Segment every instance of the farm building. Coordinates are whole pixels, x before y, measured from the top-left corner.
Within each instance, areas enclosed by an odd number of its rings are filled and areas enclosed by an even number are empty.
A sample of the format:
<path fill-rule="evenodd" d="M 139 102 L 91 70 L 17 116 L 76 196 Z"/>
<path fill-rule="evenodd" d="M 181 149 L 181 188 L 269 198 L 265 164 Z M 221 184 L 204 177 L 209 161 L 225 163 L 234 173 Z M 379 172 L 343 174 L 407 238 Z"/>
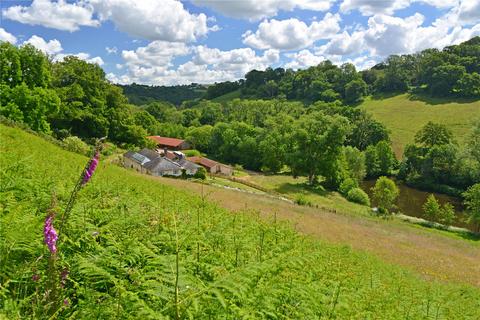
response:
<path fill-rule="evenodd" d="M 157 144 L 157 148 L 162 148 L 160 149 L 166 148 L 170 150 L 185 150 L 190 148 L 190 145 L 184 140 L 175 138 L 156 136 L 148 136 L 147 138 L 153 141 Z"/>
<path fill-rule="evenodd" d="M 231 176 L 233 173 L 233 169 L 229 166 L 215 161 L 204 157 L 194 156 L 195 157 L 190 157 L 186 159 L 201 166 L 205 167 L 207 171 L 208 172 L 214 174 L 220 174 L 228 176 Z"/>
<path fill-rule="evenodd" d="M 156 176 L 181 176 L 183 171 L 188 175 L 193 175 L 198 171 L 199 166 L 192 162 L 187 160 L 183 154 L 179 152 L 172 153 L 175 157 L 169 156 L 165 157 L 153 150 L 147 149 L 146 148 L 136 152 L 129 151 L 124 154 L 124 165 L 125 167 L 134 169 L 142 173 L 145 173 Z"/>

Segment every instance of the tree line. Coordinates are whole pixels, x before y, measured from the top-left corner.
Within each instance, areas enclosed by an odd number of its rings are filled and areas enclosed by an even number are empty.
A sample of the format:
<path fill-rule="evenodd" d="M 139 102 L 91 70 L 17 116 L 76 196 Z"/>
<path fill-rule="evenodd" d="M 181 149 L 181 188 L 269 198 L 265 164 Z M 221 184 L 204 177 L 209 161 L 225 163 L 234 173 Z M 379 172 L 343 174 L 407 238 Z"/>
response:
<path fill-rule="evenodd" d="M 278 68 L 274 69 L 268 67 L 265 71 L 253 70 L 245 74 L 245 79 L 234 82 L 221 82 L 208 87 L 206 98 L 211 99 L 235 90 L 240 90 L 243 98 L 257 98 L 265 99 L 280 98 L 303 101 L 308 104 L 317 101 L 331 102 L 336 100 L 340 100 L 348 104 L 354 104 L 360 102 L 367 94 L 380 94 L 412 92 L 419 93 L 425 93 L 435 97 L 447 97 L 480 98 L 480 36 L 460 44 L 446 47 L 442 50 L 434 49 L 427 49 L 415 54 L 397 55 L 391 55 L 383 62 L 363 71 L 357 72 L 354 65 L 350 63 L 337 66 L 327 60 L 318 65 L 302 70 L 295 71 L 291 69 Z"/>

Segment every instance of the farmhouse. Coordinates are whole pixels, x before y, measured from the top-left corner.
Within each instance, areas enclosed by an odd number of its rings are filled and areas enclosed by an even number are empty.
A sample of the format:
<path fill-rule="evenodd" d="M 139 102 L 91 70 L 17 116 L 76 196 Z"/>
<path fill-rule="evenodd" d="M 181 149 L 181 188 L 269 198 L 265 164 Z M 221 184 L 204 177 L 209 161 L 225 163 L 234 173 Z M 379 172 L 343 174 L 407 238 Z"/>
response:
<path fill-rule="evenodd" d="M 204 157 L 194 156 L 195 157 L 190 157 L 186 159 L 201 166 L 205 167 L 207 171 L 208 172 L 214 174 L 220 174 L 228 176 L 231 176 L 233 173 L 233 169 L 229 166 L 215 161 Z"/>
<path fill-rule="evenodd" d="M 184 172 L 188 175 L 193 175 L 198 171 L 199 166 L 192 162 L 186 159 L 182 152 L 178 152 L 172 153 L 174 156 L 163 156 L 156 151 L 145 148 L 137 152 L 129 151 L 124 154 L 124 165 L 125 167 L 134 169 L 142 173 L 145 173 L 156 176 L 180 176 Z M 165 153 L 168 155 L 170 152 Z"/>
<path fill-rule="evenodd" d="M 155 142 L 157 146 L 157 148 L 162 148 L 160 149 L 166 148 L 170 150 L 185 150 L 190 148 L 190 145 L 184 140 L 175 138 L 156 136 L 148 136 L 147 138 Z"/>

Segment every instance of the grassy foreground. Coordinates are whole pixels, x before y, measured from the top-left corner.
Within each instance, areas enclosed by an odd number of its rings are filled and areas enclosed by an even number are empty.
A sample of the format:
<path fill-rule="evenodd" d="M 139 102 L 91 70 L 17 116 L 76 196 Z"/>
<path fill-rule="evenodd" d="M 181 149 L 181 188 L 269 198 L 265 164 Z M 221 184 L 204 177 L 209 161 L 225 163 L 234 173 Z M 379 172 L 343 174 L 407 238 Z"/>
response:
<path fill-rule="evenodd" d="M 451 102 L 441 99 L 425 98 L 417 97 L 405 94 L 395 96 L 381 99 L 368 99 L 359 106 L 372 114 L 374 118 L 383 123 L 391 132 L 391 137 L 394 150 L 398 157 L 402 156 L 404 148 L 407 144 L 412 143 L 416 132 L 422 128 L 429 121 L 444 124 L 451 129 L 457 142 L 463 142 L 466 136 L 470 132 L 473 119 L 480 117 L 480 101 L 458 102 Z"/>
<path fill-rule="evenodd" d="M 92 180 L 80 193 L 67 227 L 65 241 L 59 245 L 59 269 L 68 268 L 69 275 L 59 297 L 69 301 L 55 313 L 59 318 L 90 319 L 162 319 L 175 318 L 206 319 L 288 319 L 352 319 L 376 318 L 387 319 L 477 319 L 480 306 L 480 289 L 468 286 L 428 282 L 405 270 L 344 246 L 333 246 L 298 235 L 289 227 L 276 222 L 264 223 L 251 212 L 233 214 L 186 192 L 164 185 L 157 181 L 102 162 Z M 45 318 L 45 295 L 48 251 L 43 243 L 42 233 L 43 221 L 54 192 L 58 199 L 58 213 L 64 208 L 68 195 L 87 159 L 65 151 L 23 131 L 1 125 L 0 130 L 0 206 L 0 316 L 16 319 Z M 40 276 L 39 281 L 32 281 L 33 273 Z"/>

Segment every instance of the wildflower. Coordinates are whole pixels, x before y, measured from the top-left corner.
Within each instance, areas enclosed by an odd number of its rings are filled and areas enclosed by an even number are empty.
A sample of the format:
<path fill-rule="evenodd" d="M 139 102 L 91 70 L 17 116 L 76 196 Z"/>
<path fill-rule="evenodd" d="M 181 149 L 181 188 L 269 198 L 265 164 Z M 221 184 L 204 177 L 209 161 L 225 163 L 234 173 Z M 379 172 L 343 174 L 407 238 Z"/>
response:
<path fill-rule="evenodd" d="M 63 301 L 63 304 L 66 306 L 70 305 L 69 304 L 69 300 L 65 298 Z"/>
<path fill-rule="evenodd" d="M 33 282 L 37 282 L 40 278 L 41 277 L 37 274 L 33 274 L 32 276 L 32 280 Z"/>
<path fill-rule="evenodd" d="M 44 240 L 49 249 L 52 254 L 55 254 L 57 250 L 56 246 L 56 242 L 58 238 L 57 232 L 56 231 L 53 226 L 53 223 L 54 215 L 52 214 L 46 217 L 44 228 Z"/>
<path fill-rule="evenodd" d="M 89 181 L 93 174 L 98 164 L 99 160 L 99 153 L 98 149 L 95 153 L 94 157 L 91 160 L 88 167 L 85 171 L 82 182 L 82 185 L 84 185 Z"/>

